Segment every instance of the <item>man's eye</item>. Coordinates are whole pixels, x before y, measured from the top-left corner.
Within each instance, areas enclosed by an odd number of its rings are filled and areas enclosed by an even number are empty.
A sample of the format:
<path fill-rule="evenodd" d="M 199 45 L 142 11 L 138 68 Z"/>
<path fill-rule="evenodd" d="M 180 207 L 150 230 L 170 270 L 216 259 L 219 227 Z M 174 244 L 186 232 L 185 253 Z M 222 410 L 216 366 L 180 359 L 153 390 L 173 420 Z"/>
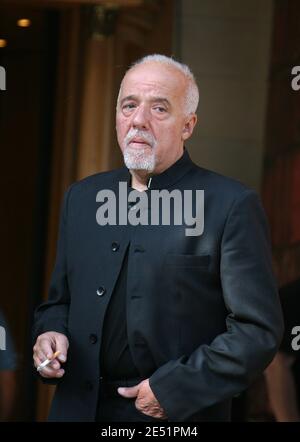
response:
<path fill-rule="evenodd" d="M 166 110 L 165 108 L 160 106 L 156 106 L 154 109 L 159 113 L 163 113 L 167 111 Z"/>
<path fill-rule="evenodd" d="M 134 108 L 135 108 L 135 104 L 131 103 L 129 103 L 124 105 L 123 105 L 122 109 L 125 110 L 130 110 Z"/>

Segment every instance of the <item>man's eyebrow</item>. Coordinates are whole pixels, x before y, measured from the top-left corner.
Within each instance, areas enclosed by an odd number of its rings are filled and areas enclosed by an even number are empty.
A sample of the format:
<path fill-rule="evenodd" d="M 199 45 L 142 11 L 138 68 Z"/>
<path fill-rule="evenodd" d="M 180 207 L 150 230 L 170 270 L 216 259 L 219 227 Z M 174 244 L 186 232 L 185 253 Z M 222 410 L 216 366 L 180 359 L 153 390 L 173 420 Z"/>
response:
<path fill-rule="evenodd" d="M 163 97 L 159 97 L 160 96 L 156 97 L 153 97 L 149 100 L 152 102 L 162 103 L 168 105 L 166 106 L 170 106 L 170 103 L 168 99 Z"/>
<path fill-rule="evenodd" d="M 154 102 L 166 104 L 168 106 L 170 106 L 170 103 L 168 99 L 164 97 L 160 97 L 159 96 L 155 97 L 151 97 L 149 101 L 153 103 Z M 128 95 L 121 100 L 120 104 L 122 105 L 124 102 L 132 100 L 137 101 L 138 101 L 138 97 L 135 95 Z"/>
<path fill-rule="evenodd" d="M 124 97 L 121 101 L 120 103 L 122 104 L 126 101 L 131 100 L 136 100 L 138 99 L 137 96 L 133 95 L 129 95 L 129 96 Z"/>

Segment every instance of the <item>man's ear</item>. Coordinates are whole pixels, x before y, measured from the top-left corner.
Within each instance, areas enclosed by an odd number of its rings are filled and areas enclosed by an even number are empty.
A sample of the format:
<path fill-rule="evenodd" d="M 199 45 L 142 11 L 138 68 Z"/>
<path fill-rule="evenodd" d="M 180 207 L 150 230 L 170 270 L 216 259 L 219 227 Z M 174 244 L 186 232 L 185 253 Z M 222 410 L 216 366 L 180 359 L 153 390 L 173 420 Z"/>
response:
<path fill-rule="evenodd" d="M 195 114 L 189 114 L 187 118 L 184 125 L 182 132 L 182 140 L 187 140 L 192 134 L 195 126 L 197 122 L 197 115 Z"/>

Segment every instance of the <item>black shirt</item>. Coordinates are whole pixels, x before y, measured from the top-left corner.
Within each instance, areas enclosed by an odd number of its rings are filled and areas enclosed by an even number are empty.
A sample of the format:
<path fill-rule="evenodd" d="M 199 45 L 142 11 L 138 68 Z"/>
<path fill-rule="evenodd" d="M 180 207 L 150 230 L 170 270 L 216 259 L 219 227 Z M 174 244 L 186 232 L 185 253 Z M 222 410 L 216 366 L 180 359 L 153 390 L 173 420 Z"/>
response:
<path fill-rule="evenodd" d="M 140 376 L 134 364 L 131 354 L 128 342 L 126 312 L 126 295 L 128 256 L 130 244 L 125 253 L 124 259 L 117 282 L 111 297 L 105 316 L 103 333 L 100 360 L 100 365 L 101 375 L 105 378 L 111 380 L 117 380 L 135 378 Z"/>

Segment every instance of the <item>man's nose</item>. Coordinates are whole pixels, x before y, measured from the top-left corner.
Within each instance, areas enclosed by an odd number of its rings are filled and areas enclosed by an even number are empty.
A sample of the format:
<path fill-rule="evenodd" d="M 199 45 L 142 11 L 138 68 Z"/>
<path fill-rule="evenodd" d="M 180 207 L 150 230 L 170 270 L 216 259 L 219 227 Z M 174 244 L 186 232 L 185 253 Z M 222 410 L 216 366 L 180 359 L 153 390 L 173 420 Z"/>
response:
<path fill-rule="evenodd" d="M 135 111 L 133 117 L 132 124 L 134 128 L 143 129 L 148 129 L 149 127 L 149 113 L 147 109 L 143 106 L 139 106 Z"/>

